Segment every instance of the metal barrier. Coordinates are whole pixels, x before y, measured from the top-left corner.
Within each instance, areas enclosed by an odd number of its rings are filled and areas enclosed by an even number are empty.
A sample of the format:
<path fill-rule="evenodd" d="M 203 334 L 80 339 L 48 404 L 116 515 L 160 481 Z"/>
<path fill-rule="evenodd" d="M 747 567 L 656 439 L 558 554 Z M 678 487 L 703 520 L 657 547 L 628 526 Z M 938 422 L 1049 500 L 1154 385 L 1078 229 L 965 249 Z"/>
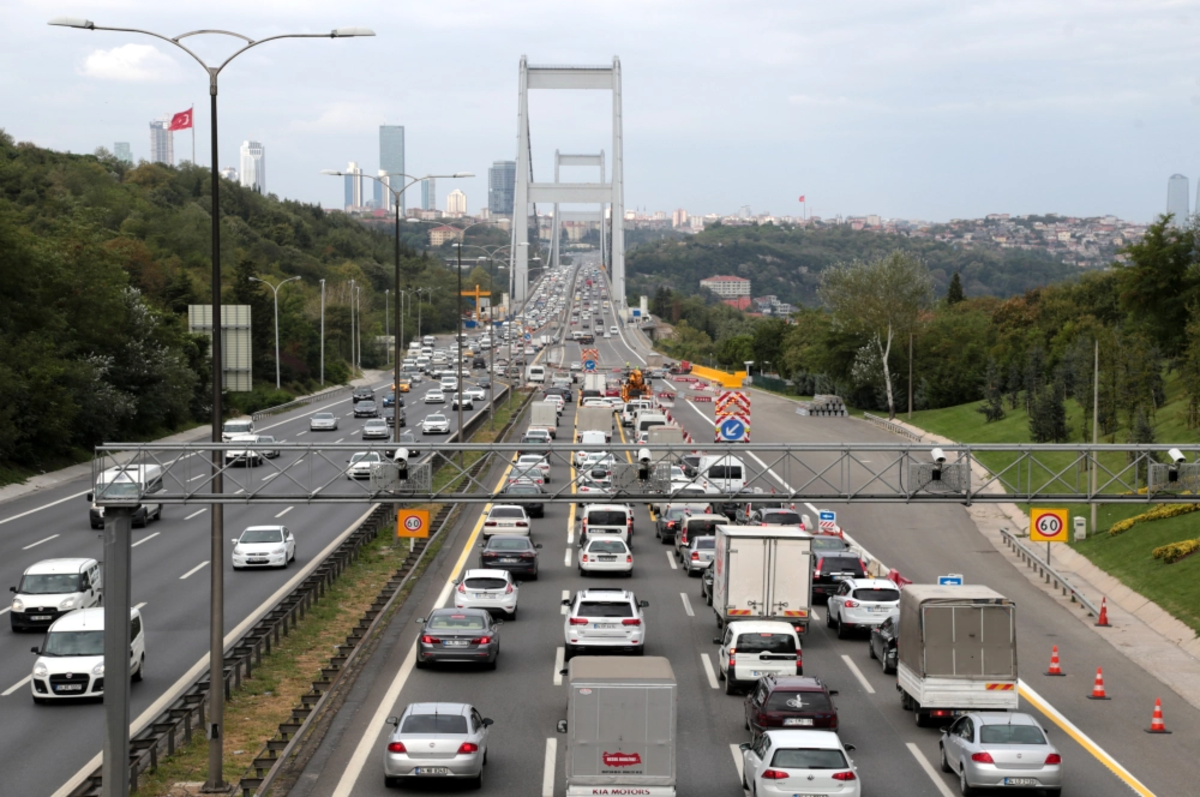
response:
<path fill-rule="evenodd" d="M 267 408 L 254 412 L 251 416 L 255 421 L 296 408 L 321 401 L 352 389 L 353 385 L 342 385 L 318 393 L 296 399 L 286 403 Z"/>
<path fill-rule="evenodd" d="M 865 420 L 882 429 L 898 435 L 906 437 L 916 442 L 922 442 L 922 436 L 901 425 L 879 416 L 864 412 L 863 416 Z"/>
<path fill-rule="evenodd" d="M 1035 570 L 1045 579 L 1046 583 L 1052 583 L 1055 588 L 1061 589 L 1063 596 L 1070 596 L 1072 603 L 1077 602 L 1083 605 L 1092 616 L 1099 616 L 1099 608 L 1075 588 L 1070 582 L 1043 559 L 1019 541 L 1018 537 L 1006 528 L 1001 528 L 1000 532 L 1005 542 L 1030 568 Z"/>

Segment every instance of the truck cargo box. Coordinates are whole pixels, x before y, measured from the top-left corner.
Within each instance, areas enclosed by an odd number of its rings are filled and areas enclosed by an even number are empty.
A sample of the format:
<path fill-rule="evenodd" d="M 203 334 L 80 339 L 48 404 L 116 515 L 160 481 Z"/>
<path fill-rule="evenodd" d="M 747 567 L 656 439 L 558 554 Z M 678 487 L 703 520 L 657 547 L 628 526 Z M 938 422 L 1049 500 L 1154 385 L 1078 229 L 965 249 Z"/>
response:
<path fill-rule="evenodd" d="M 974 680 L 1017 679 L 1015 603 L 987 587 L 975 585 L 945 586 L 912 584 L 901 589 L 898 658 L 918 677 L 945 677 Z"/>

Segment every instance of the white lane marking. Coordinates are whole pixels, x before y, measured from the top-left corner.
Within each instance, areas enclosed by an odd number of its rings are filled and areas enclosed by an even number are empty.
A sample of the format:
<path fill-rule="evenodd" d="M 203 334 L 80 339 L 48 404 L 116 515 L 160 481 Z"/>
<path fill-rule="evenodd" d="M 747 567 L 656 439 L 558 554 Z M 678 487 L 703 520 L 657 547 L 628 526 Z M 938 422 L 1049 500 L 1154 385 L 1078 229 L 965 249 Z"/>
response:
<path fill-rule="evenodd" d="M 307 434 L 309 430 L 303 430 L 296 433 L 296 436 L 301 436 Z"/>
<path fill-rule="evenodd" d="M 291 506 L 288 506 L 280 512 L 274 516 L 277 519 L 282 517 L 292 510 L 295 507 Z"/>
<path fill-rule="evenodd" d="M 52 540 L 59 537 L 61 534 L 55 534 L 30 544 L 23 547 L 22 550 L 28 550 L 44 543 Z"/>
<path fill-rule="evenodd" d="M 30 682 L 32 676 L 29 675 L 19 681 L 11 687 L 0 694 L 0 697 L 6 697 L 12 694 Z"/>
<path fill-rule="evenodd" d="M 954 793 L 949 788 L 930 762 L 920 750 L 915 743 L 908 742 L 906 746 L 921 768 L 934 784 L 940 794 L 944 797 L 955 797 Z"/>
<path fill-rule="evenodd" d="M 190 570 L 184 574 L 180 576 L 180 581 L 188 578 L 205 567 L 210 563 L 208 559 Z"/>
<path fill-rule="evenodd" d="M 810 619 L 811 623 L 815 624 L 819 624 L 821 622 L 821 618 L 817 610 L 814 608 L 810 610 Z"/>
<path fill-rule="evenodd" d="M 65 497 L 10 517 L 0 520 L 0 525 L 13 521 L 37 512 L 73 499 L 86 495 L 90 490 L 86 490 Z"/>
<path fill-rule="evenodd" d="M 194 518 L 207 511 L 207 508 L 203 508 L 185 517 L 184 520 L 189 520 Z"/>
<path fill-rule="evenodd" d="M 868 681 L 862 672 L 852 660 L 849 655 L 843 654 L 840 656 L 846 665 L 857 679 L 868 694 L 874 694 L 876 690 Z"/>
<path fill-rule="evenodd" d="M 570 596 L 570 590 L 562 590 L 562 600 L 564 601 L 569 600 Z M 569 607 L 565 603 L 561 607 L 560 613 L 563 615 L 567 615 L 569 611 Z"/>
<path fill-rule="evenodd" d="M 155 532 L 150 534 L 136 542 L 131 545 L 131 548 L 136 547 L 160 535 L 162 532 Z"/>
<path fill-rule="evenodd" d="M 145 602 L 141 602 L 132 607 L 134 608 L 133 609 L 139 610 L 148 604 Z"/>
<path fill-rule="evenodd" d="M 11 610 L 11 606 L 7 607 L 3 608 L 5 609 L 0 609 L 0 616 L 7 613 Z"/>
<path fill-rule="evenodd" d="M 690 618 L 695 616 L 693 608 L 690 602 L 689 596 L 685 593 L 680 593 L 685 612 Z"/>
<path fill-rule="evenodd" d="M 353 415 L 353 411 L 346 413 L 344 417 L 350 417 Z"/>
<path fill-rule="evenodd" d="M 739 745 L 735 743 L 731 743 L 729 746 L 734 759 L 735 767 L 737 771 L 739 779 L 739 783 L 741 783 L 743 779 L 744 759 Z M 746 794 L 745 790 L 743 790 L 742 794 Z"/>
<path fill-rule="evenodd" d="M 564 563 L 567 568 L 570 568 L 572 565 L 572 548 L 567 548 L 565 552 L 564 559 Z"/>
<path fill-rule="evenodd" d="M 340 443 L 343 442 L 345 438 L 341 438 L 334 442 L 336 443 Z"/>
<path fill-rule="evenodd" d="M 263 477 L 262 481 L 268 481 L 281 474 L 279 472 L 275 472 L 275 473 L 270 474 L 267 476 Z"/>
<path fill-rule="evenodd" d="M 204 478 L 210 474 L 202 474 L 191 478 L 186 481 L 190 482 L 198 480 Z"/>
<path fill-rule="evenodd" d="M 712 689 L 718 689 L 719 687 L 715 671 L 709 653 L 701 653 L 700 655 L 703 667 L 709 684 Z"/>
<path fill-rule="evenodd" d="M 556 650 L 553 674 L 553 683 L 556 687 L 562 685 L 562 676 L 561 671 L 565 665 L 565 654 L 564 647 L 558 646 Z"/>
<path fill-rule="evenodd" d="M 542 797 L 554 797 L 554 787 L 557 746 L 557 739 L 551 737 L 546 739 L 546 748 L 544 760 L 544 767 L 542 785 Z"/>
<path fill-rule="evenodd" d="M 669 564 L 672 570 L 677 570 L 678 566 L 676 562 L 674 553 L 671 551 L 664 551 L 668 559 Z"/>

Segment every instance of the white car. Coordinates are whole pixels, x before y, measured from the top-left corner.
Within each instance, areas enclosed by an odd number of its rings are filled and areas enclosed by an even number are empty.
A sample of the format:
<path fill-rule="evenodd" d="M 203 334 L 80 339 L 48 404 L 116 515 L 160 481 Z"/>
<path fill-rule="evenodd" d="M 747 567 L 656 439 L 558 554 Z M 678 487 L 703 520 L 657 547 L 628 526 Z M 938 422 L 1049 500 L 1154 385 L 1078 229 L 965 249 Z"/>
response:
<path fill-rule="evenodd" d="M 714 643 L 718 645 L 718 679 L 725 681 L 725 694 L 732 695 L 744 688 L 750 688 L 764 675 L 803 675 L 803 661 L 801 644 L 795 628 L 787 622 L 746 620 L 727 623 L 721 636 L 714 638 Z"/>
<path fill-rule="evenodd" d="M 422 423 L 422 432 L 425 434 L 448 434 L 450 431 L 450 423 L 448 419 L 445 415 L 438 413 L 427 416 Z"/>
<path fill-rule="evenodd" d="M 519 583 L 515 582 L 511 573 L 505 570 L 495 569 L 470 569 L 464 573 L 454 592 L 455 607 L 484 609 L 494 614 L 502 612 L 507 620 L 516 619 L 518 610 Z"/>
<path fill-rule="evenodd" d="M 847 754 L 856 747 L 843 744 L 835 731 L 819 730 L 767 730 L 753 742 L 740 744 L 743 763 L 743 787 L 756 797 L 794 797 L 800 788 L 807 795 L 836 795 L 840 797 L 861 797 L 861 785 L 854 764 Z"/>
<path fill-rule="evenodd" d="M 424 398 L 424 403 L 429 404 L 441 403 L 442 404 L 446 403 L 446 398 L 444 392 L 440 389 L 435 388 L 427 392 Z"/>
<path fill-rule="evenodd" d="M 347 478 L 352 480 L 369 478 L 372 471 L 383 462 L 379 453 L 373 452 L 355 452 L 348 462 Z"/>
<path fill-rule="evenodd" d="M 565 407 L 565 401 L 561 395 L 555 394 L 551 394 L 543 399 L 543 403 L 550 403 L 555 405 L 557 415 L 561 416 L 563 414 Z"/>
<path fill-rule="evenodd" d="M 286 568 L 296 555 L 296 543 L 292 534 L 285 526 L 253 526 L 245 529 L 240 537 L 233 540 L 232 564 L 234 570 L 257 566 Z"/>
<path fill-rule="evenodd" d="M 551 480 L 551 467 L 544 455 L 538 454 L 525 454 L 520 456 L 514 465 L 513 470 L 514 474 L 522 473 L 535 468 L 542 476 L 543 481 L 548 484 Z"/>
<path fill-rule="evenodd" d="M 33 666 L 30 681 L 33 702 L 40 704 L 52 699 L 75 698 L 95 698 L 103 696 L 105 671 L 104 654 L 104 607 L 94 607 L 70 612 L 57 619 L 49 628 L 40 647 L 34 649 L 39 654 Z M 145 661 L 146 637 L 139 609 L 133 608 L 131 614 L 130 670 L 134 681 L 142 681 Z"/>
<path fill-rule="evenodd" d="M 474 410 L 474 403 L 470 395 L 464 393 L 462 394 L 456 394 L 452 400 L 452 409 L 458 410 L 459 406 L 466 410 Z"/>
<path fill-rule="evenodd" d="M 338 428 L 338 418 L 334 413 L 328 412 L 318 412 L 311 417 L 310 422 L 310 431 L 336 431 Z"/>
<path fill-rule="evenodd" d="M 869 629 L 880 624 L 899 608 L 900 591 L 896 584 L 888 579 L 866 578 L 850 578 L 842 581 L 836 592 L 827 598 L 826 622 L 828 627 L 837 627 L 838 638 L 845 638 L 856 629 Z"/>
<path fill-rule="evenodd" d="M 593 573 L 621 573 L 627 576 L 632 576 L 633 566 L 633 556 L 627 544 L 622 539 L 592 538 L 585 543 L 579 554 L 578 566 L 580 576 L 587 576 Z"/>
<path fill-rule="evenodd" d="M 465 391 L 465 397 L 469 400 L 484 402 L 486 399 L 486 393 L 484 389 L 480 387 L 474 387 L 476 388 L 471 388 Z"/>
<path fill-rule="evenodd" d="M 514 534 L 529 535 L 531 526 L 530 520 L 524 507 L 520 505 L 511 505 L 497 504 L 492 506 L 485 519 L 481 532 L 485 538 L 495 534 Z"/>
<path fill-rule="evenodd" d="M 632 591 L 615 588 L 593 588 L 579 591 L 562 603 L 569 608 L 564 623 L 565 658 L 569 659 L 579 653 L 625 652 L 640 656 L 643 652 L 647 629 L 643 609 L 650 605 L 647 601 L 637 599 Z"/>

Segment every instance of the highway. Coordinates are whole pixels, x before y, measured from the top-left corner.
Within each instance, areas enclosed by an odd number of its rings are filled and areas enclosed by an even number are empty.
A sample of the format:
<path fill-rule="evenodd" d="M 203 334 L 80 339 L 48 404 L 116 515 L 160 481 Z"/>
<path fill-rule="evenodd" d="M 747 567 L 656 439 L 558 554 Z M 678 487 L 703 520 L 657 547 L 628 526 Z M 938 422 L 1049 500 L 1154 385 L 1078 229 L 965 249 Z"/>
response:
<path fill-rule="evenodd" d="M 647 507 L 636 506 L 633 578 L 615 580 L 581 579 L 574 565 L 576 531 L 570 507 L 547 504 L 545 518 L 533 521 L 533 539 L 542 544 L 539 579 L 521 586 L 520 619 L 503 625 L 499 667 L 495 672 L 449 667 L 414 670 L 415 619 L 447 602 L 451 583 L 464 566 L 477 566 L 476 542 L 487 507 L 470 508 L 452 539 L 387 632 L 381 646 L 291 793 L 303 797 L 341 797 L 386 794 L 380 766 L 387 718 L 412 701 L 469 701 L 494 721 L 484 788 L 488 794 L 553 797 L 564 793 L 563 743 L 554 726 L 564 716 L 566 695 L 561 685 L 563 598 L 579 587 L 599 584 L 629 588 L 651 604 L 647 611 L 647 654 L 669 657 L 680 684 L 678 771 L 680 795 L 739 794 L 739 743 L 748 740 L 742 722 L 742 698 L 725 696 L 715 676 L 715 619 L 699 594 L 700 583 L 677 570 L 667 547 L 655 541 Z M 1200 714 L 1128 660 L 1100 634 L 1060 608 L 994 551 L 961 507 L 852 504 L 835 507 L 841 524 L 871 555 L 920 583 L 945 573 L 962 573 L 968 581 L 993 587 L 1017 602 L 1023 709 L 1038 717 L 1063 755 L 1067 795 L 1153 794 L 1167 797 L 1197 793 L 1200 769 L 1190 742 L 1200 736 Z M 804 670 L 836 688 L 842 739 L 857 746 L 854 756 L 865 795 L 957 795 L 957 780 L 938 771 L 938 731 L 915 727 L 911 713 L 902 710 L 894 681 L 867 654 L 866 638 L 839 640 L 822 623 L 824 607 L 817 607 L 817 619 L 804 639 Z M 853 419 L 799 417 L 788 400 L 754 391 L 752 428 L 755 439 L 785 442 L 892 442 L 886 434 Z M 672 414 L 700 442 L 712 436 L 711 406 L 680 401 Z M 626 336 L 596 340 L 604 366 L 635 362 L 646 355 Z M 1155 697 L 1164 697 L 1172 736 L 1145 735 Z M 1111 702 L 1087 701 L 1096 666 L 1103 666 Z M 1067 678 L 1043 678 L 1053 643 L 1063 652 Z M 582 359 L 577 344 L 550 352 L 551 363 Z M 439 784 L 405 787 L 408 794 L 445 793 Z M 555 466 L 552 485 L 571 478 L 566 466 Z M 575 408 L 568 405 L 559 429 L 572 429 Z M 494 484 L 504 477 L 498 467 L 486 477 Z M 784 486 L 789 474 L 766 475 Z M 815 517 L 818 506 L 796 507 Z"/>

